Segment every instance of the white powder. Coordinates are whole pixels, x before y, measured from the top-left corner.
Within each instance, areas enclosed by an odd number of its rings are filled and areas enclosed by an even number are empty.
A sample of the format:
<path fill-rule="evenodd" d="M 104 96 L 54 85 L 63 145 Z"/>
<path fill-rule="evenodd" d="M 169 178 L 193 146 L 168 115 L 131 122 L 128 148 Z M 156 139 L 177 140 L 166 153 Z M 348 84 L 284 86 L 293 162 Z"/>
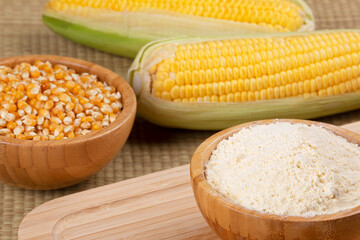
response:
<path fill-rule="evenodd" d="M 338 136 L 321 127 L 302 124 L 293 124 L 281 122 L 268 125 L 259 125 L 241 130 L 228 139 L 220 142 L 212 154 L 205 170 L 207 180 L 212 187 L 234 202 L 250 209 L 278 215 L 311 217 L 317 215 L 333 213 L 360 205 L 360 148 L 355 144 L 347 142 L 344 138 Z"/>

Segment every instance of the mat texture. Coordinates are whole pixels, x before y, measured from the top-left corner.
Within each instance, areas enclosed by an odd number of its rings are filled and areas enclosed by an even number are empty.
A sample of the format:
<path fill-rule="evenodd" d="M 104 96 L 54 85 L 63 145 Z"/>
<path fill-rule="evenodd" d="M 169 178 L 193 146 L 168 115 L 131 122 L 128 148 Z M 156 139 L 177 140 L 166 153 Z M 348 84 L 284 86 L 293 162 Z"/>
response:
<path fill-rule="evenodd" d="M 85 182 L 69 188 L 53 191 L 33 191 L 23 190 L 0 184 L 0 239 L 17 239 L 17 229 L 23 217 L 35 207 L 51 199 L 69 194 L 157 171 L 189 163 L 192 153 L 199 144 L 214 132 L 177 130 L 163 128 L 153 125 L 141 119 L 137 119 L 130 137 L 123 149 L 106 168 Z M 11 0 L 0 0 L 0 57 L 30 54 L 51 54 L 69 56 L 88 60 L 104 66 L 124 76 L 132 60 L 119 57 L 76 44 L 54 34 L 43 25 L 41 19 L 41 12 L 46 0 Z M 318 29 L 352 28 L 360 28 L 360 0 L 307 0 L 314 12 Z M 360 120 L 360 111 L 354 111 L 349 113 L 318 119 L 316 119 L 338 125 Z"/>

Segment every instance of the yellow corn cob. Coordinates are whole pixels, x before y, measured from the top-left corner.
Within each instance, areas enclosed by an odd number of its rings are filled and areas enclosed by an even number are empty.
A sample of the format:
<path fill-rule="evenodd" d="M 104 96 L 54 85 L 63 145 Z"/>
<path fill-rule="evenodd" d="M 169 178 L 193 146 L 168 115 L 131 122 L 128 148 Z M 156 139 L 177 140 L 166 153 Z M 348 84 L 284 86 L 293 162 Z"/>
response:
<path fill-rule="evenodd" d="M 338 95 L 343 93 L 356 91 L 360 85 L 359 71 L 360 53 L 360 34 L 351 32 L 345 32 L 292 37 L 235 39 L 224 41 L 216 41 L 200 43 L 182 44 L 176 46 L 175 57 L 164 58 L 161 63 L 153 66 L 151 76 L 153 83 L 152 94 L 157 97 L 178 102 L 239 102 L 287 97 L 300 95 L 305 96 L 310 94 L 316 96 Z"/>
<path fill-rule="evenodd" d="M 94 34 L 106 36 L 106 33 L 113 33 L 122 37 L 123 44 L 129 44 L 131 38 L 142 43 L 164 37 L 184 35 L 189 36 L 211 36 L 235 33 L 272 32 L 305 31 L 314 29 L 313 17 L 310 8 L 301 0 L 220 0 L 216 1 L 210 0 L 164 0 L 160 1 L 146 0 L 71 0 L 50 0 L 45 8 L 44 19 L 45 23 L 56 32 L 83 43 L 90 45 L 97 44 L 89 30 L 94 29 Z M 96 45 L 96 47 L 109 51 L 109 46 Z M 70 23 L 66 24 L 66 28 L 62 28 L 57 21 Z M 118 53 L 119 49 L 112 47 L 110 51 Z M 113 36 L 109 36 L 113 41 L 120 40 Z M 72 24 L 80 25 L 74 27 Z M 81 28 L 82 25 L 88 29 Z"/>
<path fill-rule="evenodd" d="M 295 31 L 301 27 L 304 21 L 303 17 L 304 13 L 301 7 L 295 3 L 289 0 L 244 0 L 240 1 L 230 0 L 219 1 L 207 0 L 190 1 L 178 0 L 169 0 L 161 1 L 143 0 L 129 1 L 125 0 L 113 1 L 84 0 L 80 1 L 68 0 L 51 0 L 48 4 L 48 8 L 58 11 L 72 11 L 75 13 L 81 13 L 83 17 L 92 10 L 110 10 L 118 12 L 148 12 L 152 10 L 162 11 L 166 11 L 170 13 L 177 13 L 183 15 L 187 15 L 234 21 L 239 22 L 244 22 L 261 25 L 281 31 Z"/>
<path fill-rule="evenodd" d="M 129 73 L 129 78 L 139 98 L 139 112 L 151 121 L 162 125 L 189 128 L 210 129 L 219 129 L 245 121 L 267 118 L 285 117 L 292 118 L 312 118 L 349 110 L 360 107 L 360 69 L 360 33 L 356 31 L 338 31 L 336 32 L 319 32 L 299 34 L 293 33 L 251 37 L 231 38 L 224 40 L 201 41 L 197 40 L 174 40 L 151 44 L 140 52 Z M 170 116 L 176 118 L 169 120 Z M 181 116 L 175 117 L 176 113 Z"/>

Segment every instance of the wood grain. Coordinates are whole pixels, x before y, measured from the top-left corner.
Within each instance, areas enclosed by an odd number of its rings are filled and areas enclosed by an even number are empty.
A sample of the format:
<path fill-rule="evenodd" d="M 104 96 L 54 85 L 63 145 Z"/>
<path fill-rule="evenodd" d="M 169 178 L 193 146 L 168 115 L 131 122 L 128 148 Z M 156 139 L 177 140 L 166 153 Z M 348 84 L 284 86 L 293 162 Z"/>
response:
<path fill-rule="evenodd" d="M 204 240 L 219 239 L 207 224 L 197 208 L 189 180 L 189 165 L 183 166 L 155 173 L 67 196 L 50 201 L 36 208 L 23 219 L 18 232 L 19 240 L 72 239 L 99 239 L 106 240 L 125 239 L 129 240 L 168 239 L 178 240 L 185 239 L 199 239 Z M 323 229 L 328 235 L 335 234 L 335 239 L 350 240 L 359 239 L 359 235 L 352 238 L 343 238 L 331 231 L 333 224 L 329 221 L 324 223 Z M 344 125 L 344 128 L 360 133 L 360 122 Z M 286 236 L 274 235 L 269 238 L 250 238 L 254 239 L 311 239 L 298 237 L 292 238 Z M 350 223 L 346 231 L 353 231 L 352 227 L 357 221 Z M 247 239 L 240 237 L 236 239 Z M 314 236 L 314 240 L 319 239 Z"/>
<path fill-rule="evenodd" d="M 189 165 L 179 167 L 155 173 L 83 192 L 52 200 L 38 207 L 26 216 L 19 227 L 19 240 L 41 239 L 100 239 L 104 240 L 117 239 L 141 240 L 154 239 L 216 239 L 216 235 L 211 231 L 198 210 L 193 197 L 189 180 Z"/>
<path fill-rule="evenodd" d="M 26 62 L 33 64 L 37 60 L 48 61 L 54 64 L 62 64 L 70 67 L 80 73 L 86 72 L 97 75 L 100 81 L 104 81 L 113 86 L 122 94 L 123 111 L 110 126 L 83 136 L 76 137 L 72 139 L 42 141 L 22 140 L 0 136 L 0 180 L 5 183 L 23 188 L 34 189 L 54 189 L 69 186 L 80 182 L 88 178 L 100 170 L 115 157 L 124 144 L 131 130 L 134 120 L 136 109 L 136 99 L 132 89 L 125 80 L 113 72 L 103 67 L 83 60 L 66 57 L 46 55 L 31 55 L 26 56 L 13 57 L 0 59 L 0 65 L 4 65 L 12 67 L 19 63 Z"/>
<path fill-rule="evenodd" d="M 303 123 L 309 125 L 316 125 L 321 126 L 331 131 L 336 134 L 345 138 L 349 141 L 360 145 L 360 135 L 342 128 L 319 122 L 300 120 L 282 119 L 280 120 L 265 120 L 246 123 L 222 131 L 212 136 L 203 142 L 194 153 L 190 166 L 191 178 L 192 185 L 197 204 L 204 217 L 213 230 L 223 239 L 242 239 L 251 240 L 255 239 L 288 240 L 320 240 L 325 239 L 329 240 L 360 239 L 360 206 L 333 214 L 321 215 L 309 218 L 289 216 L 287 217 L 261 213 L 257 211 L 248 209 L 233 203 L 224 196 L 220 194 L 209 185 L 206 180 L 204 174 L 204 167 L 210 156 L 212 151 L 220 141 L 227 138 L 237 132 L 241 129 L 260 124 L 269 124 L 275 122 L 280 122 Z M 355 124 L 347 126 L 351 128 Z"/>

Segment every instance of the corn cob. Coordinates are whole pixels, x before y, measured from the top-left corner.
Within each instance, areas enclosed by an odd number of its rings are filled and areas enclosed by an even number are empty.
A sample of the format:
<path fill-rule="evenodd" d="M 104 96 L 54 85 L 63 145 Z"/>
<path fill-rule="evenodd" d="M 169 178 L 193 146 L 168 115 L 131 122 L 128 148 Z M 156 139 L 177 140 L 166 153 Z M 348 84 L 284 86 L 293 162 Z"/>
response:
<path fill-rule="evenodd" d="M 323 31 L 308 33 L 288 33 L 252 36 L 237 38 L 232 37 L 221 40 L 178 39 L 155 42 L 144 47 L 139 53 L 129 71 L 128 78 L 138 97 L 138 111 L 143 117 L 156 124 L 172 127 L 195 129 L 222 129 L 243 122 L 271 118 L 313 118 L 351 110 L 360 107 L 360 31 L 340 30 L 331 32 Z"/>
<path fill-rule="evenodd" d="M 314 29 L 313 15 L 309 7 L 301 0 L 220 0 L 216 1 L 208 0 L 165 0 L 161 1 L 141 0 L 109 0 L 105 1 L 93 0 L 50 0 L 45 8 L 43 19 L 46 25 L 57 33 L 77 42 L 119 55 L 134 57 L 139 49 L 148 42 L 166 37 L 179 36 L 219 36 L 223 35 L 265 32 L 310 31 Z"/>

